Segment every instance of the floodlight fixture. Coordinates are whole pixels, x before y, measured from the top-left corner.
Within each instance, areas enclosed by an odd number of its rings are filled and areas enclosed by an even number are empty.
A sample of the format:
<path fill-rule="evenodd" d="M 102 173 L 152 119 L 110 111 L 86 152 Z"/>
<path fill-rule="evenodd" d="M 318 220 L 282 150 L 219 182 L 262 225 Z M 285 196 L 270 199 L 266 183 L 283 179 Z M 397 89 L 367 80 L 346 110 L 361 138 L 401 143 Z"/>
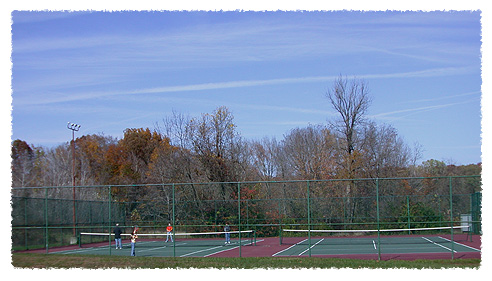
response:
<path fill-rule="evenodd" d="M 67 124 L 67 128 L 73 131 L 79 131 L 79 130 L 81 126 L 81 125 L 76 124 L 74 123 L 68 122 Z"/>

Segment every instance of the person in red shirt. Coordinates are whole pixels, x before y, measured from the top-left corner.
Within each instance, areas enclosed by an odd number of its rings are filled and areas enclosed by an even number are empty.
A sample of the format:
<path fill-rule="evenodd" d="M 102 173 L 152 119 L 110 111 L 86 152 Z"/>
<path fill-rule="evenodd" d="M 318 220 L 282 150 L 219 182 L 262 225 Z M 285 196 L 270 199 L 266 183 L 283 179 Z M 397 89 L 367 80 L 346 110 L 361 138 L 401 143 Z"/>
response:
<path fill-rule="evenodd" d="M 166 241 L 164 242 L 168 242 L 168 241 L 170 237 L 171 242 L 173 242 L 173 238 L 172 234 L 173 228 L 170 223 L 169 223 L 166 229 L 167 233 Z"/>

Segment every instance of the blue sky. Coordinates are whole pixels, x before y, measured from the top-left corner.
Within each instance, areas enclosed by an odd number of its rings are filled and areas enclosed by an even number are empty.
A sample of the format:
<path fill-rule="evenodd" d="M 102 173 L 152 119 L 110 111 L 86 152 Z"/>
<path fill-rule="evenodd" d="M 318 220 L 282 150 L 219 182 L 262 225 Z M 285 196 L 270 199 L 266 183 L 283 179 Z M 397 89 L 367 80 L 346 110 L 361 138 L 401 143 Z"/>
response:
<path fill-rule="evenodd" d="M 371 120 L 393 126 L 411 147 L 418 141 L 425 151 L 421 160 L 435 159 L 461 165 L 481 163 L 481 15 L 479 11 L 445 12 L 194 12 L 40 12 L 13 11 L 12 16 L 12 140 L 20 139 L 37 146 L 55 146 L 71 140 L 71 132 L 65 127 L 68 121 L 82 125 L 76 136 L 101 133 L 120 138 L 126 128 L 152 128 L 175 111 L 192 116 L 209 113 L 220 106 L 227 106 L 232 113 L 239 132 L 245 139 L 260 139 L 266 136 L 280 139 L 293 128 L 325 123 L 337 117 L 325 95 L 338 75 L 363 79 L 368 85 L 373 101 L 368 113 Z"/>

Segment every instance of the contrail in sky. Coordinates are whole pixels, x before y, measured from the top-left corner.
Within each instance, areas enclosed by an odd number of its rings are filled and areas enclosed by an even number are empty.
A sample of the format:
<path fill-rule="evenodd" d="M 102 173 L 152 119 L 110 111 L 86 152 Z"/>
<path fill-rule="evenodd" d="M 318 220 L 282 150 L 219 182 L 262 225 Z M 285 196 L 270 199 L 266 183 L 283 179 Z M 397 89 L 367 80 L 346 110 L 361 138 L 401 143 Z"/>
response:
<path fill-rule="evenodd" d="M 90 92 L 67 95 L 63 95 L 50 97 L 41 95 L 42 99 L 36 99 L 31 97 L 21 101 L 15 101 L 22 104 L 43 104 L 72 101 L 110 96 L 127 95 L 165 93 L 192 91 L 198 91 L 220 89 L 249 87 L 269 85 L 287 84 L 296 83 L 308 83 L 324 81 L 332 81 L 340 76 L 312 76 L 310 77 L 285 78 L 262 80 L 250 80 L 222 82 L 195 84 L 189 85 L 160 87 L 134 90 L 130 91 L 110 91 Z M 359 79 L 373 79 L 404 78 L 429 77 L 455 75 L 467 72 L 471 68 L 463 67 L 461 68 L 441 68 L 410 72 L 383 74 L 373 74 L 353 75 Z"/>

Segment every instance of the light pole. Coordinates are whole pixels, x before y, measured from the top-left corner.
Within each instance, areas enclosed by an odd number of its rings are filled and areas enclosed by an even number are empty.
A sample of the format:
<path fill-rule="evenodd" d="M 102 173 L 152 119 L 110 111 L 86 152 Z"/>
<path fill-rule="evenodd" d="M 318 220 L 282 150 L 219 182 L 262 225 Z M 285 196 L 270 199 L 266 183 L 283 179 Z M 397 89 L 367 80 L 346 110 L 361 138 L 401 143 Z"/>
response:
<path fill-rule="evenodd" d="M 72 176 L 73 196 L 73 237 L 76 237 L 76 227 L 75 202 L 75 148 L 74 135 L 75 131 L 79 131 L 79 130 L 81 126 L 80 125 L 68 122 L 67 127 L 68 129 L 72 131 Z"/>

